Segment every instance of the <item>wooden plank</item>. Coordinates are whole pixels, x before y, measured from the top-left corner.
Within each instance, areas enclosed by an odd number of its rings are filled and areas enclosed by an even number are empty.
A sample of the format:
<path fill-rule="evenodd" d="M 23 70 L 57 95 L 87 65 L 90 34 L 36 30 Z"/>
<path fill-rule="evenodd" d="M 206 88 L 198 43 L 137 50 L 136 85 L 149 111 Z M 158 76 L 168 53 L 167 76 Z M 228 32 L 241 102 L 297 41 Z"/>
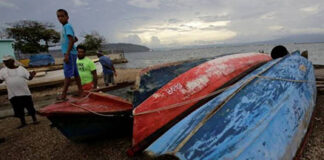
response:
<path fill-rule="evenodd" d="M 316 77 L 316 81 L 324 81 L 324 77 Z"/>
<path fill-rule="evenodd" d="M 118 89 L 126 87 L 132 85 L 134 85 L 135 81 L 131 81 L 133 82 L 127 82 L 117 83 L 116 85 L 100 88 L 92 91 L 95 92 L 105 92 Z"/>
<path fill-rule="evenodd" d="M 316 87 L 319 88 L 324 88 L 324 84 L 317 84 Z"/>
<path fill-rule="evenodd" d="M 313 68 L 319 69 L 324 68 L 324 65 L 316 64 L 312 65 L 315 67 Z"/>

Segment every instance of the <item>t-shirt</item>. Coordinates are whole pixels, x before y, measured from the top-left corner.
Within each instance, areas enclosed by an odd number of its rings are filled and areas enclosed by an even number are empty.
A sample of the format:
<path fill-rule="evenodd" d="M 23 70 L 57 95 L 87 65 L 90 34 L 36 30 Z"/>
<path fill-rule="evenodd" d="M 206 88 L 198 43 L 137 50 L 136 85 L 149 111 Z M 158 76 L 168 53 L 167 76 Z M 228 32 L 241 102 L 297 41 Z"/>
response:
<path fill-rule="evenodd" d="M 96 70 L 96 67 L 93 61 L 90 59 L 86 57 L 82 58 L 84 59 L 77 59 L 77 65 L 79 74 L 81 79 L 81 83 L 82 85 L 85 84 L 89 83 L 93 81 L 93 75 L 90 73 L 95 70 Z"/>
<path fill-rule="evenodd" d="M 10 69 L 6 67 L 2 68 L 0 71 L 0 80 L 4 80 L 6 84 L 8 93 L 8 98 L 10 99 L 16 96 L 22 96 L 31 95 L 31 93 L 28 87 L 27 80 L 29 79 L 30 75 L 29 73 L 24 67 L 20 66 L 18 68 L 14 69 Z"/>
<path fill-rule="evenodd" d="M 63 54 L 66 54 L 68 47 L 69 42 L 68 35 L 72 36 L 74 39 L 75 35 L 75 34 L 72 26 L 68 23 L 64 25 L 63 24 L 61 35 L 61 49 Z M 75 45 L 73 45 L 72 50 L 71 48 L 70 54 L 77 54 L 77 51 Z"/>
<path fill-rule="evenodd" d="M 112 63 L 109 57 L 105 56 L 101 56 L 99 59 L 99 61 L 101 64 L 103 69 L 103 73 L 106 74 L 113 74 L 113 72 L 111 68 L 105 67 L 107 66 L 112 67 Z"/>

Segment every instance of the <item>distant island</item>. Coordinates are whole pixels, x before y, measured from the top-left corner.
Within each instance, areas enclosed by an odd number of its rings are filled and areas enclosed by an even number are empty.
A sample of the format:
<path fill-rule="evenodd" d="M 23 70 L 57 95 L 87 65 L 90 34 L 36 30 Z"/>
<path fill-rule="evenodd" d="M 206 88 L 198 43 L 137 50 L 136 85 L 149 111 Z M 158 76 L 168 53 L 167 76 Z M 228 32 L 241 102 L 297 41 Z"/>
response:
<path fill-rule="evenodd" d="M 122 50 L 126 53 L 135 52 L 146 52 L 150 51 L 150 47 L 149 49 L 148 47 L 134 44 L 124 43 L 112 43 L 108 44 L 103 44 L 102 46 L 102 50 Z"/>

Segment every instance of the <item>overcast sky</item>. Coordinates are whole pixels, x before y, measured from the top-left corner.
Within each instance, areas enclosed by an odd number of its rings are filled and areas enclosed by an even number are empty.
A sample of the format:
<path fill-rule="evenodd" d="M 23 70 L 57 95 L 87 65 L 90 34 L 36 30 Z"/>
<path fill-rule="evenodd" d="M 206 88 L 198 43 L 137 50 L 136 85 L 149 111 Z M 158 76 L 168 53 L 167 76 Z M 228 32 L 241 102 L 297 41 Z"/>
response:
<path fill-rule="evenodd" d="M 283 36 L 301 34 L 324 34 L 324 0 L 211 0 L 0 0 L 0 27 L 4 28 L 6 23 L 21 20 L 35 20 L 45 22 L 50 22 L 56 25 L 57 30 L 61 30 L 61 26 L 57 20 L 55 11 L 59 8 L 65 8 L 69 13 L 70 17 L 69 21 L 73 26 L 77 35 L 80 37 L 85 33 L 89 33 L 95 31 L 104 36 L 108 42 L 112 43 L 117 42 L 126 42 L 146 45 L 150 47 L 171 47 L 187 45 L 214 44 L 218 44 L 236 42 L 251 42 L 275 39 Z"/>

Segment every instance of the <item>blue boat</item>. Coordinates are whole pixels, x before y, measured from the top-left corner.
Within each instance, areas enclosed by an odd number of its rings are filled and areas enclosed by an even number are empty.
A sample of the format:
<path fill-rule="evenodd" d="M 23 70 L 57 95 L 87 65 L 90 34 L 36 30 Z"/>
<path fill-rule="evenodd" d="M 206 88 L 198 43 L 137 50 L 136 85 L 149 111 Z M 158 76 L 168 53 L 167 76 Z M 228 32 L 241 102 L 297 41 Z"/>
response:
<path fill-rule="evenodd" d="M 229 88 L 221 94 L 208 102 L 179 122 L 148 147 L 145 151 L 148 155 L 155 157 L 172 157 L 185 160 L 246 159 L 266 160 L 267 159 L 293 159 L 306 132 L 314 109 L 316 97 L 316 83 L 312 63 L 300 55 L 299 50 L 290 55 L 277 59 L 271 61 L 257 69 Z"/>

